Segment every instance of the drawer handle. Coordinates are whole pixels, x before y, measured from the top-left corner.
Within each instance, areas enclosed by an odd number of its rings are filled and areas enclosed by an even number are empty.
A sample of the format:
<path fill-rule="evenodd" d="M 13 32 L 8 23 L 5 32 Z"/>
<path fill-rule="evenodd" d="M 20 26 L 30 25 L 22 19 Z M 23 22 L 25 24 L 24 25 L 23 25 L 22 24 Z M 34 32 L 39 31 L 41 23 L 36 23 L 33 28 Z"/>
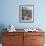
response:
<path fill-rule="evenodd" d="M 13 40 L 11 38 L 8 39 Z"/>
<path fill-rule="evenodd" d="M 8 38 L 11 40 L 13 40 L 13 38 Z"/>
<path fill-rule="evenodd" d="M 31 40 L 35 40 L 37 39 L 33 39 Z"/>

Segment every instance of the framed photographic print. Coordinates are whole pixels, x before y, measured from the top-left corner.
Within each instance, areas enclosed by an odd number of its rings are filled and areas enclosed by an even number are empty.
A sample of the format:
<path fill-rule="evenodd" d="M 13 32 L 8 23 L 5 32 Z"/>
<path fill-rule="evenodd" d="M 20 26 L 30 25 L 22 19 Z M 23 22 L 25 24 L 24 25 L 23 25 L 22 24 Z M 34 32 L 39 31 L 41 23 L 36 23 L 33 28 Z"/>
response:
<path fill-rule="evenodd" d="M 22 22 L 28 23 L 29 22 L 34 22 L 34 5 L 20 5 L 19 8 L 19 21 Z"/>

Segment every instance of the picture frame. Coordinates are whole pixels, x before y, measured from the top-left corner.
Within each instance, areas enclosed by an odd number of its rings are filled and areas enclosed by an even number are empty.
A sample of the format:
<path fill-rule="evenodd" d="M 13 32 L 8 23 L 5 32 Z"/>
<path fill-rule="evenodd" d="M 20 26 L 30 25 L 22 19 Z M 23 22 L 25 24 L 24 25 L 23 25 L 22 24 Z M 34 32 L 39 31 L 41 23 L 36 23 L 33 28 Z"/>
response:
<path fill-rule="evenodd" d="M 19 22 L 25 23 L 34 22 L 34 5 L 19 5 Z"/>

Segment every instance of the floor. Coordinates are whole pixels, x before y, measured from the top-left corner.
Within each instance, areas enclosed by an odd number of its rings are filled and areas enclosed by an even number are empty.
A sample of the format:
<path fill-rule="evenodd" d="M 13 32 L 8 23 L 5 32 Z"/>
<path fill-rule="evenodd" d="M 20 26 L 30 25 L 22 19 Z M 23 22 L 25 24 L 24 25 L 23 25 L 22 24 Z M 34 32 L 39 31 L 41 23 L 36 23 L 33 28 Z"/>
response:
<path fill-rule="evenodd" d="M 0 44 L 0 46 L 2 46 L 2 44 Z"/>

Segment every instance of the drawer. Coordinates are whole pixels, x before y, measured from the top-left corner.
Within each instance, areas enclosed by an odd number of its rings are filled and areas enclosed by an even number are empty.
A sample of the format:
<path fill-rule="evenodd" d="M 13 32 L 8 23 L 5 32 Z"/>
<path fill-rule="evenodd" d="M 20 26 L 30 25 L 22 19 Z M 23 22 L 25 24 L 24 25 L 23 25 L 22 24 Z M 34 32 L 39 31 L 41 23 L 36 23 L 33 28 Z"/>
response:
<path fill-rule="evenodd" d="M 22 46 L 22 44 L 12 44 L 8 43 L 10 44 L 1 44 L 4 46 Z"/>
<path fill-rule="evenodd" d="M 3 35 L 6 36 L 23 36 L 23 32 L 4 32 Z"/>
<path fill-rule="evenodd" d="M 3 44 L 8 43 L 9 43 L 9 38 L 7 37 L 3 37 L 3 41 L 2 39 L 3 43 Z"/>
<path fill-rule="evenodd" d="M 28 46 L 26 45 L 31 46 L 32 42 L 32 37 L 28 36 L 24 37 L 24 45 L 26 46 Z"/>
<path fill-rule="evenodd" d="M 27 44 L 43 44 L 44 42 L 44 36 L 24 36 L 24 43 Z"/>
<path fill-rule="evenodd" d="M 44 44 L 32 44 L 32 46 L 44 46 Z"/>
<path fill-rule="evenodd" d="M 19 43 L 21 44 L 18 43 L 16 44 L 2 44 L 2 46 L 23 46 L 23 43 Z"/>
<path fill-rule="evenodd" d="M 14 37 L 7 37 L 7 38 L 3 40 L 3 46 L 22 46 L 23 44 L 23 38 L 21 37 L 16 37 L 18 36 Z"/>
<path fill-rule="evenodd" d="M 23 36 L 4 36 L 3 39 L 3 43 L 7 43 L 6 44 L 10 43 L 19 42 L 23 41 Z"/>
<path fill-rule="evenodd" d="M 32 40 L 32 36 L 24 36 L 24 40 Z"/>
<path fill-rule="evenodd" d="M 43 32 L 24 32 L 24 36 L 32 36 L 30 35 L 35 36 L 44 36 L 46 34 Z"/>
<path fill-rule="evenodd" d="M 23 36 L 5 36 L 4 35 L 3 40 L 5 40 L 9 41 L 14 40 L 14 41 L 20 39 L 20 40 L 23 39 Z"/>
<path fill-rule="evenodd" d="M 32 36 L 32 43 L 35 44 L 43 44 L 44 42 L 44 36 Z"/>

